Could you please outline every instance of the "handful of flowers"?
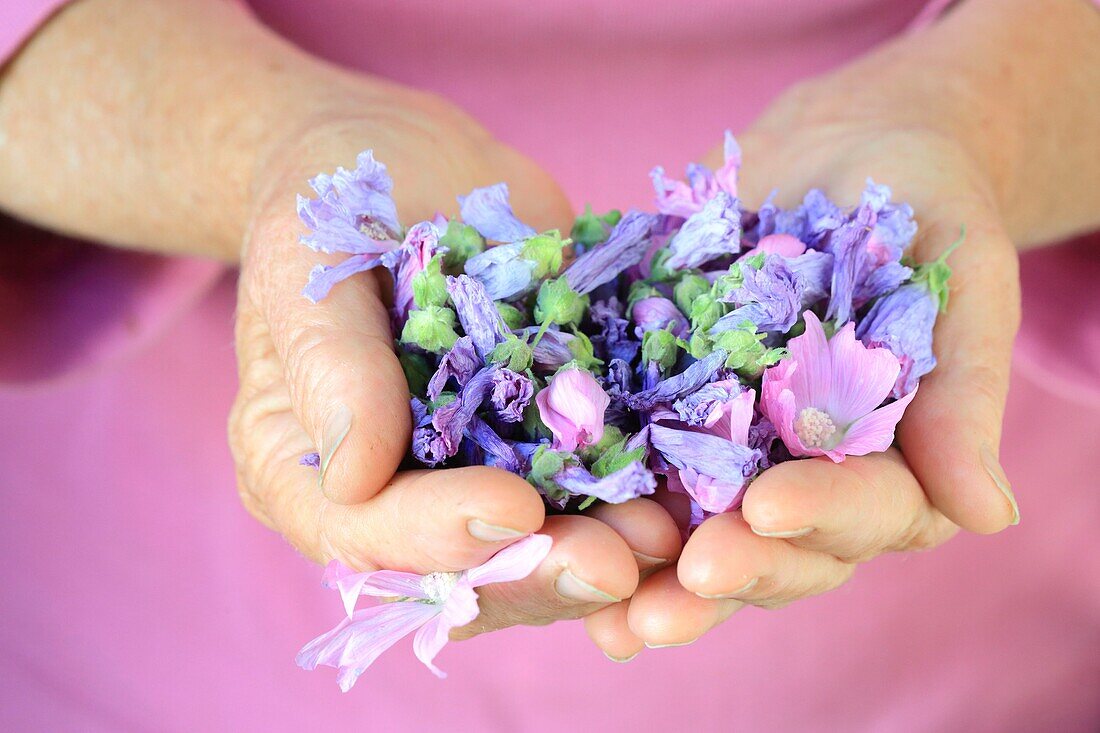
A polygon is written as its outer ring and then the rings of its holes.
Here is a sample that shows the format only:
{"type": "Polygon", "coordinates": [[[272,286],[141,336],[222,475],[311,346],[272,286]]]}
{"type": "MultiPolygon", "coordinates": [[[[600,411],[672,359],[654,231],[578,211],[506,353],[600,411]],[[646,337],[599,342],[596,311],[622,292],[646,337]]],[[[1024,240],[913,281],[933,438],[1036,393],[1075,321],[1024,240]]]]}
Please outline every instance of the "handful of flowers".
{"type": "MultiPolygon", "coordinates": [[[[355,168],[311,180],[317,199],[299,198],[298,213],[310,231],[301,241],[316,251],[351,255],[339,265],[314,267],[303,295],[316,302],[342,279],[382,266],[394,276],[392,323],[396,349],[408,380],[414,433],[407,462],[423,466],[489,465],[521,475],[539,491],[552,511],[581,512],[597,501],[618,503],[655,492],[660,481],[692,502],[690,530],[711,515],[737,509],[747,486],[760,472],[782,461],[822,455],[834,461],[887,449],[922,376],[933,368],[932,329],[947,300],[947,257],[919,266],[905,256],[917,228],[910,206],[892,202],[889,188],[869,180],[858,206],[845,210],[814,189],[794,209],[779,209],[770,197],[757,212],[744,209],[736,197],[740,149],[727,131],[724,164],[717,172],[693,163],[684,182],[668,178],[660,166],[652,171],[657,210],[582,214],[567,239],[557,230],[538,232],[514,216],[504,182],[459,197],[461,216],[401,226],[391,194],[393,182],[368,150],[360,155],[355,168]]],[[[297,662],[307,669],[323,663],[340,668],[339,682],[345,691],[380,653],[416,628],[415,653],[430,669],[450,630],[477,618],[477,585],[526,577],[550,550],[550,538],[535,535],[508,547],[478,569],[424,576],[388,571],[356,574],[334,562],[326,572],[325,584],[341,591],[349,618],[302,649],[297,662]],[[354,610],[362,595],[397,597],[400,601],[354,610]]]]}

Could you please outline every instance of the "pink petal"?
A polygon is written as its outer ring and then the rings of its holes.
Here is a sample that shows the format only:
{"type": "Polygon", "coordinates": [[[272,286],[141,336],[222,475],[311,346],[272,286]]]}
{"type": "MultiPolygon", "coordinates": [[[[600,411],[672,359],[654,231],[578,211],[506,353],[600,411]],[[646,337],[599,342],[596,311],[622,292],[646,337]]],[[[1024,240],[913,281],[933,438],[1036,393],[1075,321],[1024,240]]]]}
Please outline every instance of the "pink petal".
{"type": "Polygon", "coordinates": [[[343,619],[335,628],[311,641],[297,654],[296,663],[304,669],[311,670],[320,664],[339,668],[337,680],[342,690],[348,691],[362,672],[385,650],[439,613],[441,607],[415,602],[398,602],[383,604],[356,611],[351,617],[343,619]]]}
{"type": "Polygon", "coordinates": [[[418,598],[427,598],[420,586],[421,576],[411,573],[392,571],[379,571],[356,573],[334,559],[327,567],[322,581],[325,586],[339,591],[348,617],[352,615],[359,597],[365,595],[385,597],[392,596],[418,598]]]}
{"type": "Polygon", "coordinates": [[[897,357],[885,348],[868,348],[854,337],[854,323],[849,322],[835,334],[830,342],[833,385],[826,404],[814,404],[826,411],[838,426],[842,428],[865,416],[877,407],[888,397],[899,374],[900,367],[897,357]]]}
{"type": "Polygon", "coordinates": [[[733,398],[715,406],[704,422],[704,427],[713,434],[718,435],[740,445],[747,445],[749,430],[754,414],[755,390],[747,389],[733,398]]]}
{"type": "Polygon", "coordinates": [[[550,388],[548,387],[539,391],[534,398],[542,421],[551,431],[554,436],[554,448],[571,452],[577,448],[579,433],[577,426],[572,423],[563,415],[554,410],[549,404],[550,388]]]}
{"type": "Polygon", "coordinates": [[[421,585],[424,576],[413,573],[388,570],[382,570],[371,573],[362,590],[362,594],[380,597],[394,596],[424,599],[428,597],[421,585]]]}
{"type": "Polygon", "coordinates": [[[415,655],[423,663],[438,677],[445,678],[447,674],[434,665],[434,659],[449,640],[449,634],[452,629],[463,626],[473,621],[478,615],[477,595],[467,579],[457,585],[445,603],[441,614],[427,623],[419,630],[414,638],[413,646],[415,655]]]}
{"type": "Polygon", "coordinates": [[[817,448],[806,448],[794,429],[794,423],[798,414],[798,409],[795,397],[791,390],[782,390],[777,397],[770,401],[766,414],[772,422],[785,446],[795,456],[821,455],[822,451],[817,448]]]}
{"type": "Polygon", "coordinates": [[[494,583],[513,581],[528,577],[549,553],[552,546],[552,538],[546,535],[535,534],[516,542],[500,551],[482,565],[468,571],[466,576],[472,586],[476,587],[494,583]]]}
{"type": "Polygon", "coordinates": [[[806,245],[794,236],[787,234],[771,234],[760,239],[756,247],[746,253],[743,257],[750,257],[758,253],[773,253],[789,258],[798,257],[806,252],[806,245]]]}
{"type": "Polygon", "coordinates": [[[792,370],[786,375],[790,380],[790,389],[795,397],[797,409],[796,413],[805,407],[814,406],[824,410],[833,391],[833,361],[830,350],[830,346],[819,319],[812,311],[806,311],[804,317],[806,328],[804,333],[788,342],[788,347],[791,353],[790,359],[797,365],[797,369],[792,370]]]}
{"type": "Polygon", "coordinates": [[[745,479],[738,477],[740,481],[727,481],[698,473],[691,469],[681,469],[678,476],[686,492],[693,498],[700,508],[709,513],[722,513],[732,508],[737,502],[746,487],[745,479]]]}
{"type": "Polygon", "coordinates": [[[853,423],[842,440],[834,449],[848,455],[865,455],[869,453],[884,451],[892,444],[896,427],[906,408],[917,392],[916,387],[909,394],[890,404],[875,410],[853,423]]]}

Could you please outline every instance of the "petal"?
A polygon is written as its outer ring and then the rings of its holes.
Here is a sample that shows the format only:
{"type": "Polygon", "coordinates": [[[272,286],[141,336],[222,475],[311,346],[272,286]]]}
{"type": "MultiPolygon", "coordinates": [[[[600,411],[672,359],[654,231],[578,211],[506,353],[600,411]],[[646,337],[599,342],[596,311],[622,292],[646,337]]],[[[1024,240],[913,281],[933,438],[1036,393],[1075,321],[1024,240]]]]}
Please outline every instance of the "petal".
{"type": "Polygon", "coordinates": [[[316,265],[309,274],[309,281],[301,293],[308,299],[315,304],[326,296],[334,285],[358,273],[372,269],[380,263],[380,257],[372,254],[362,254],[349,257],[339,264],[335,266],[316,265]]]}
{"type": "Polygon", "coordinates": [[[296,663],[304,669],[311,670],[320,664],[339,668],[338,681],[342,690],[348,691],[362,672],[385,650],[439,613],[440,607],[416,602],[384,604],[356,611],[354,615],[341,621],[335,628],[311,641],[297,654],[296,663]]]}
{"type": "Polygon", "coordinates": [[[825,409],[833,391],[832,359],[830,346],[818,317],[811,311],[806,311],[804,315],[806,329],[803,334],[789,341],[787,345],[791,353],[790,359],[798,366],[788,374],[790,382],[789,387],[795,398],[798,411],[807,405],[825,409]]]}
{"type": "Polygon", "coordinates": [[[483,564],[468,571],[466,576],[472,586],[476,587],[494,583],[513,581],[527,577],[542,561],[548,554],[552,545],[552,538],[547,535],[535,534],[516,542],[497,553],[483,564]]]}
{"type": "Polygon", "coordinates": [[[537,234],[535,230],[519,221],[515,216],[510,205],[508,187],[504,182],[491,186],[475,189],[469,195],[458,197],[462,221],[475,228],[486,239],[509,243],[525,239],[537,234]]]}
{"type": "Polygon", "coordinates": [[[854,324],[850,322],[832,337],[830,344],[831,356],[832,387],[825,404],[810,403],[825,410],[840,427],[850,426],[856,420],[866,415],[880,405],[888,396],[900,372],[900,364],[896,356],[885,348],[867,348],[854,337],[854,324]]]}
{"type": "Polygon", "coordinates": [[[755,462],[758,456],[757,451],[746,446],[733,443],[727,439],[709,434],[676,429],[652,423],[649,434],[652,446],[657,450],[672,464],[681,469],[686,468],[716,476],[743,476],[746,466],[755,462]]]}
{"type": "Polygon", "coordinates": [[[427,623],[419,630],[414,638],[413,647],[416,657],[423,663],[439,678],[445,678],[447,674],[434,665],[434,659],[449,640],[449,634],[452,629],[472,622],[478,615],[477,595],[469,584],[468,580],[464,580],[454,589],[443,607],[441,614],[427,623]]]}
{"type": "Polygon", "coordinates": [[[905,410],[916,394],[917,389],[914,390],[897,401],[873,411],[853,423],[841,441],[834,450],[849,455],[864,455],[887,450],[893,442],[895,429],[905,410]]]}
{"type": "Polygon", "coordinates": [[[590,292],[600,285],[612,281],[623,271],[639,263],[647,251],[656,216],[637,211],[630,211],[618,223],[611,232],[606,242],[589,250],[574,261],[564,274],[573,290],[583,294],[590,292]]]}

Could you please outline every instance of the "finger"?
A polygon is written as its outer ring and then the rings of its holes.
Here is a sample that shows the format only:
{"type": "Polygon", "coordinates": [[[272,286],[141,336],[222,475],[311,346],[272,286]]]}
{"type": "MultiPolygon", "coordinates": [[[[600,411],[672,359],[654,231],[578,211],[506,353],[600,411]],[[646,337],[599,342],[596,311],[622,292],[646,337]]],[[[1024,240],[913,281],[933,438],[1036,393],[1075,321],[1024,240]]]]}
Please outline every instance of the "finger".
{"type": "Polygon", "coordinates": [[[632,598],[628,609],[627,618],[630,632],[642,640],[648,648],[658,648],[690,644],[712,628],[741,608],[744,604],[738,600],[716,599],[705,599],[681,586],[677,578],[676,568],[667,568],[659,571],[644,581],[632,598]]]}
{"type": "Polygon", "coordinates": [[[630,598],[619,603],[613,604],[598,610],[584,618],[584,623],[587,634],[611,661],[625,663],[636,657],[644,648],[644,642],[631,632],[627,620],[630,598]]]}
{"type": "Polygon", "coordinates": [[[956,213],[942,226],[930,225],[920,244],[920,259],[927,260],[937,255],[957,234],[961,220],[967,224],[967,240],[951,256],[952,275],[948,311],[940,316],[935,331],[935,352],[939,361],[934,371],[921,380],[920,390],[899,426],[898,439],[912,469],[934,505],[952,521],[971,531],[993,533],[1019,521],[1019,511],[1008,481],[998,459],[1013,341],[1019,322],[1018,262],[1015,250],[1000,230],[975,210],[956,213]]]}
{"type": "Polygon", "coordinates": [[[830,590],[844,583],[852,574],[854,567],[830,555],[797,547],[784,540],[757,536],[737,512],[717,515],[704,521],[694,533],[684,549],[677,567],[679,581],[688,592],[708,598],[732,598],[767,607],[777,607],[801,598],[830,590]]]}
{"type": "Polygon", "coordinates": [[[539,532],[553,537],[553,545],[549,555],[531,575],[519,581],[484,586],[478,589],[481,613],[473,623],[454,632],[453,638],[466,638],[481,633],[520,624],[543,625],[557,620],[579,618],[609,604],[618,602],[634,593],[638,583],[638,572],[635,558],[627,545],[615,531],[598,520],[586,516],[568,515],[548,517],[539,532]]]}
{"type": "Polygon", "coordinates": [[[620,504],[601,504],[589,510],[586,514],[607,524],[621,536],[633,552],[640,572],[652,572],[655,568],[662,567],[675,560],[681,549],[680,531],[669,514],[660,504],[648,499],[639,498],[620,504]]]}
{"type": "Polygon", "coordinates": [[[889,551],[924,549],[936,546],[953,536],[957,528],[933,507],[898,450],[893,448],[884,453],[848,458],[840,465],[824,460],[793,461],[777,465],[762,473],[747,489],[742,506],[743,517],[754,533],[762,537],[785,538],[790,543],[806,549],[831,554],[848,563],[859,562],[889,551]]]}
{"type": "MultiPolygon", "coordinates": [[[[254,300],[264,315],[277,354],[282,364],[294,412],[320,456],[321,468],[319,479],[326,496],[339,503],[362,502],[380,489],[400,464],[409,443],[411,430],[406,381],[392,347],[388,312],[380,300],[374,278],[363,274],[340,283],[320,303],[313,304],[300,294],[311,267],[326,256],[312,253],[296,242],[301,225],[283,215],[270,218],[253,233],[242,288],[242,296],[254,300]]],[[[239,336],[238,350],[247,349],[239,336]]]]}
{"type": "Polygon", "coordinates": [[[357,570],[392,569],[422,573],[473,568],[507,545],[537,530],[543,524],[544,508],[540,496],[525,480],[502,470],[481,466],[446,470],[398,472],[372,500],[354,505],[337,504],[326,498],[316,484],[316,469],[298,464],[302,443],[308,441],[285,404],[273,391],[261,392],[233,409],[230,433],[238,437],[232,440],[243,502],[258,518],[281,533],[306,556],[322,564],[334,558],[357,570]]]}

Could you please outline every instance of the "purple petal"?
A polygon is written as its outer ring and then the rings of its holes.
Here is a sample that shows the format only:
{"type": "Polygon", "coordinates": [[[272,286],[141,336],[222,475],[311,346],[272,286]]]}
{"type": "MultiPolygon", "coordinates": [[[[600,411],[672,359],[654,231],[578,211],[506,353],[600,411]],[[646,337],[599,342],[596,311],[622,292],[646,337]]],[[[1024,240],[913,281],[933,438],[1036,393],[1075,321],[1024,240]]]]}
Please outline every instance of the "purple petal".
{"type": "Polygon", "coordinates": [[[493,377],[499,366],[491,365],[476,373],[461,390],[455,400],[437,409],[432,416],[432,424],[439,433],[448,456],[457,453],[463,434],[486,398],[493,383],[493,377]]]}
{"type": "Polygon", "coordinates": [[[568,466],[553,476],[553,481],[573,495],[590,496],[612,504],[622,503],[644,495],[652,494],[656,488],[656,480],[651,472],[639,463],[634,462],[617,471],[602,478],[596,478],[584,466],[574,465],[568,466]]]}
{"type": "Polygon", "coordinates": [[[494,583],[507,582],[523,579],[536,569],[549,553],[552,546],[552,538],[547,535],[534,534],[510,545],[479,566],[467,571],[467,577],[474,588],[494,583]]]}
{"type": "Polygon", "coordinates": [[[687,269],[696,268],[709,261],[726,255],[735,254],[740,251],[740,214],[735,200],[727,193],[722,191],[704,205],[703,209],[690,217],[671,241],[669,247],[672,253],[664,263],[668,269],[687,269]]]}
{"type": "Polygon", "coordinates": [[[473,227],[486,239],[507,243],[517,242],[535,235],[537,231],[517,220],[509,203],[509,192],[506,183],[499,183],[488,187],[474,189],[468,196],[458,196],[462,221],[473,227]]]}
{"type": "Polygon", "coordinates": [[[649,410],[660,403],[671,402],[692,392],[711,381],[714,376],[724,363],[728,355],[724,350],[718,349],[701,360],[694,362],[681,373],[670,377],[658,383],[655,387],[630,395],[624,395],[624,401],[632,410],[639,411],[649,410]]]}
{"type": "Polygon", "coordinates": [[[624,271],[640,262],[648,249],[651,233],[656,220],[656,216],[635,210],[627,213],[613,229],[607,241],[596,246],[578,258],[564,273],[572,289],[582,294],[588,293],[601,285],[612,281],[624,271]]]}
{"type": "Polygon", "coordinates": [[[486,453],[486,464],[495,467],[517,474],[521,473],[521,463],[513,448],[505,441],[486,423],[475,415],[470,418],[466,433],[470,440],[486,453]]]}
{"type": "Polygon", "coordinates": [[[910,283],[877,300],[858,326],[856,336],[869,347],[886,347],[898,358],[901,364],[901,372],[890,395],[895,398],[912,392],[920,378],[935,368],[936,360],[933,351],[933,331],[938,315],[938,301],[923,283],[910,283]]]}
{"type": "Polygon", "coordinates": [[[466,335],[471,339],[479,354],[483,359],[504,337],[508,330],[500,314],[482,283],[466,275],[447,278],[447,290],[454,304],[459,319],[466,335]]]}
{"type": "Polygon", "coordinates": [[[682,469],[689,469],[715,477],[742,477],[754,470],[759,453],[755,450],[715,435],[672,428],[652,423],[649,435],[651,445],[673,465],[682,469]]]}
{"type": "Polygon", "coordinates": [[[458,339],[452,349],[444,354],[436,371],[428,382],[426,393],[429,400],[436,400],[446,387],[452,377],[459,387],[464,386],[477,370],[483,366],[483,362],[474,349],[473,342],[469,336],[463,336],[458,339]]]}
{"type": "Polygon", "coordinates": [[[467,260],[465,264],[465,273],[483,284],[488,297],[493,300],[506,300],[527,292],[532,286],[535,263],[519,256],[524,246],[522,242],[491,247],[467,260]]]}
{"type": "Polygon", "coordinates": [[[372,269],[380,264],[381,256],[370,254],[350,256],[339,264],[334,266],[316,265],[309,274],[309,281],[301,293],[312,302],[316,303],[323,299],[329,292],[334,285],[358,273],[372,269]]]}
{"type": "Polygon", "coordinates": [[[858,208],[850,220],[846,222],[830,235],[826,249],[834,256],[834,264],[830,298],[826,318],[836,320],[840,323],[848,322],[853,314],[853,301],[858,277],[864,267],[867,256],[867,245],[875,215],[870,206],[865,205],[858,208]]]}
{"type": "Polygon", "coordinates": [[[506,368],[502,368],[494,375],[490,403],[497,418],[506,423],[517,423],[522,421],[524,412],[528,406],[534,394],[534,385],[529,377],[506,368]]]}
{"type": "Polygon", "coordinates": [[[299,460],[299,465],[311,467],[317,469],[320,467],[320,458],[319,453],[315,452],[304,454],[299,460]]]}

